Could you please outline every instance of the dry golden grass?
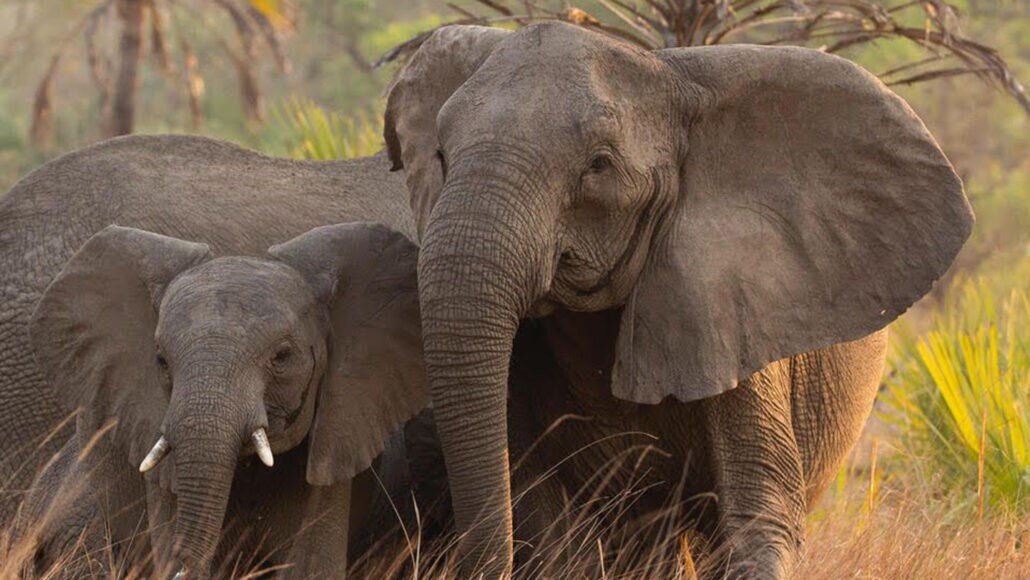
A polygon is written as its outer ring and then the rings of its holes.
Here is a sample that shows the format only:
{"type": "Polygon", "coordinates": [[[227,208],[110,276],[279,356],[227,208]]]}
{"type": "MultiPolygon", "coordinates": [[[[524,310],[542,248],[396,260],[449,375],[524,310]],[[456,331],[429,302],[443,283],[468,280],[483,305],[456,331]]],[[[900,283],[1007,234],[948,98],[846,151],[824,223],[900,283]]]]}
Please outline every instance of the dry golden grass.
{"type": "Polygon", "coordinates": [[[920,493],[911,495],[898,491],[879,498],[870,513],[866,497],[855,497],[850,504],[828,509],[810,524],[807,552],[797,577],[808,579],[866,578],[889,579],[931,578],[935,580],[954,579],[1030,579],[1030,520],[997,516],[992,519],[978,520],[974,512],[963,514],[950,512],[948,503],[920,493]]]}
{"type": "MultiPolygon", "coordinates": [[[[894,447],[896,433],[875,417],[836,483],[810,515],[806,551],[795,577],[805,579],[867,578],[872,579],[1030,579],[1030,515],[1014,516],[996,510],[980,516],[974,502],[942,493],[934,478],[914,466],[916,459],[894,447]]],[[[674,510],[628,525],[628,510],[640,496],[642,489],[608,490],[603,483],[598,490],[570,505],[562,523],[534,542],[538,548],[532,561],[522,561],[515,571],[518,578],[550,577],[616,580],[614,579],[719,577],[713,573],[722,554],[706,552],[699,537],[683,527],[674,510]]],[[[352,578],[437,578],[454,576],[455,538],[423,543],[418,525],[403,529],[353,564],[352,578]]],[[[109,545],[90,552],[81,541],[62,555],[57,565],[37,576],[46,579],[67,577],[73,569],[76,577],[146,578],[156,576],[148,566],[123,561],[109,545]]],[[[0,579],[22,577],[23,571],[32,568],[35,548],[32,530],[17,545],[9,545],[9,530],[0,534],[0,579]]],[[[222,577],[257,578],[273,576],[275,571],[253,554],[242,554],[223,564],[222,577]]],[[[31,523],[40,530],[51,521],[50,514],[31,523]]],[[[69,507],[57,500],[58,509],[69,507]]]]}
{"type": "MultiPolygon", "coordinates": [[[[999,516],[978,520],[974,511],[954,508],[945,498],[934,498],[924,490],[899,488],[879,491],[871,503],[867,482],[853,481],[823,501],[811,517],[806,553],[796,577],[810,579],[866,578],[874,579],[1030,579],[1030,519],[999,516]]],[[[599,519],[582,521],[581,536],[552,539],[544,550],[550,576],[570,578],[692,578],[711,569],[712,555],[691,557],[683,530],[666,529],[659,541],[628,542],[631,547],[615,548],[611,530],[602,527],[599,519]],[[571,563],[558,565],[557,551],[576,554],[571,563]]],[[[453,540],[434,547],[419,547],[418,530],[409,530],[408,538],[388,546],[379,546],[356,565],[354,577],[366,578],[411,577],[434,578],[453,576],[453,540]]],[[[59,578],[65,565],[86,559],[106,563],[106,569],[118,570],[117,578],[148,577],[148,571],[119,563],[109,548],[102,553],[86,553],[80,545],[62,559],[62,564],[44,574],[40,578],[59,578]]],[[[0,565],[0,578],[16,578],[33,557],[30,545],[10,546],[3,539],[5,557],[0,565]]],[[[242,563],[234,569],[233,578],[252,578],[270,576],[270,571],[260,572],[242,563]]],[[[528,568],[520,569],[518,576],[533,577],[528,568]]],[[[658,520],[647,526],[653,529],[664,524],[658,520]]],[[[695,544],[693,552],[702,553],[695,544]]]]}

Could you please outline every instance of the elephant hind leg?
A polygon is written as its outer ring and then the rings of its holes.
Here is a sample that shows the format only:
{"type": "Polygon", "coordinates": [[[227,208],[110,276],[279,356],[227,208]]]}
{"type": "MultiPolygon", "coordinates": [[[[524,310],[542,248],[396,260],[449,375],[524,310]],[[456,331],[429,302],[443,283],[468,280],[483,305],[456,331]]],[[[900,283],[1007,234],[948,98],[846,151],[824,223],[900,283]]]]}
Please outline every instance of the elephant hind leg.
{"type": "Polygon", "coordinates": [[[32,486],[14,521],[11,542],[6,555],[7,561],[20,567],[24,577],[48,577],[65,578],[98,577],[105,575],[109,555],[108,548],[109,544],[99,506],[83,476],[83,465],[78,461],[75,441],[71,438],[65,445],[46,465],[32,486]]]}
{"type": "Polygon", "coordinates": [[[800,557],[803,544],[806,507],[802,463],[792,425],[789,363],[782,361],[768,366],[733,390],[702,402],[704,419],[718,503],[719,525],[716,555],[725,561],[729,577],[752,578],[781,578],[789,576],[800,557]]]}
{"type": "Polygon", "coordinates": [[[802,459],[808,492],[808,504],[812,506],[831,483],[838,472],[841,464],[858,440],[867,421],[882,377],[887,344],[887,330],[883,330],[854,341],[835,345],[820,350],[795,356],[791,360],[794,429],[802,459]]]}

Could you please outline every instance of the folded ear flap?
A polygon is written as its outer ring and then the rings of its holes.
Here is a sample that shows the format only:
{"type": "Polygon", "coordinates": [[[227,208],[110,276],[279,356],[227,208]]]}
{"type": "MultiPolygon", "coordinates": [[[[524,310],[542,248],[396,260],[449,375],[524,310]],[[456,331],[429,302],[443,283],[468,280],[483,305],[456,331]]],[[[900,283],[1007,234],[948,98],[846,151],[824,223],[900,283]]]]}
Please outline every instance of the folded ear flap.
{"type": "Polygon", "coordinates": [[[384,135],[393,170],[404,169],[412,208],[420,236],[442,187],[443,177],[441,161],[438,157],[439,146],[436,121],[439,110],[450,97],[484,62],[498,42],[511,33],[502,29],[464,25],[452,25],[439,28],[427,38],[395,80],[389,92],[384,121],[384,135]]]}
{"type": "Polygon", "coordinates": [[[681,77],[686,129],[679,198],[655,240],[647,265],[623,313],[613,373],[613,392],[621,398],[652,404],[667,396],[689,401],[720,394],[774,360],[864,336],[885,326],[926,293],[944,273],[970,233],[973,217],[958,176],[912,109],[874,77],[844,59],[801,48],[726,46],[659,51],[658,55],[681,77]]]}
{"type": "Polygon", "coordinates": [[[348,223],[317,228],[290,241],[269,249],[269,253],[298,270],[330,307],[330,356],[319,396],[310,442],[307,478],[310,484],[325,485],[348,480],[371,465],[391,434],[428,404],[428,393],[422,357],[420,316],[417,287],[417,247],[402,234],[376,223],[348,223]]]}
{"type": "Polygon", "coordinates": [[[58,399],[69,412],[80,411],[79,425],[94,433],[113,423],[113,441],[127,453],[127,460],[137,467],[155,442],[167,404],[163,373],[157,363],[154,337],[160,297],[170,281],[180,273],[210,258],[208,246],[129,228],[110,226],[90,238],[76,253],[44,292],[30,322],[30,336],[38,365],[58,399]]]}

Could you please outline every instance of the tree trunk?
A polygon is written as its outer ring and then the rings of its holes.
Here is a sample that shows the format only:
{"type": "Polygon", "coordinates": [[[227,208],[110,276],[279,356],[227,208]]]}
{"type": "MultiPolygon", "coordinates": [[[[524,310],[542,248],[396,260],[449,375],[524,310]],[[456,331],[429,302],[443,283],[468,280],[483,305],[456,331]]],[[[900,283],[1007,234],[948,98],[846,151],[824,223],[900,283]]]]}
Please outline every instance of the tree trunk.
{"type": "Polygon", "coordinates": [[[240,42],[240,50],[238,54],[226,44],[226,48],[232,60],[237,71],[241,103],[248,123],[253,127],[259,126],[263,119],[262,95],[256,69],[257,61],[257,48],[255,42],[255,31],[250,20],[235,4],[223,0],[218,2],[227,12],[232,20],[240,42]]]}
{"type": "Polygon", "coordinates": [[[119,48],[120,60],[110,118],[106,133],[110,136],[126,135],[132,133],[134,128],[135,108],[139,82],[138,76],[142,53],[143,23],[144,18],[145,0],[118,0],[117,5],[118,14],[122,24],[122,30],[119,48]]]}

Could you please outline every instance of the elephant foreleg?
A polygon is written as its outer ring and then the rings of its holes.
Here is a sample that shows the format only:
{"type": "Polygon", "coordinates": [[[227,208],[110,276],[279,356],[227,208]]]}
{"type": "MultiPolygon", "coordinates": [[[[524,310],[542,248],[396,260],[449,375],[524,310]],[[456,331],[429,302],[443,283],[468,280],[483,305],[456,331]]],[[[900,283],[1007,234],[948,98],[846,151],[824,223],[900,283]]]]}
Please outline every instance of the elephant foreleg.
{"type": "Polygon", "coordinates": [[[750,578],[780,578],[789,576],[800,555],[803,544],[805,505],[803,468],[792,426],[789,371],[787,363],[774,363],[733,390],[715,398],[704,401],[705,421],[718,498],[720,553],[727,563],[729,577],[750,578]]]}
{"type": "Polygon", "coordinates": [[[545,573],[550,565],[559,570],[565,568],[566,561],[575,550],[575,543],[569,533],[573,514],[568,509],[568,503],[557,474],[536,468],[535,462],[528,460],[512,472],[515,551],[515,561],[517,573],[526,577],[537,577],[545,573]]]}
{"type": "Polygon", "coordinates": [[[305,505],[302,526],[294,540],[289,559],[290,567],[285,575],[289,578],[317,578],[328,577],[346,579],[348,559],[349,521],[351,501],[351,483],[324,486],[312,486],[305,505]]]}
{"type": "Polygon", "coordinates": [[[146,476],[155,479],[146,485],[146,497],[150,539],[155,575],[162,577],[172,577],[179,569],[173,557],[173,538],[175,510],[176,504],[174,495],[156,483],[157,473],[146,476]]]}

